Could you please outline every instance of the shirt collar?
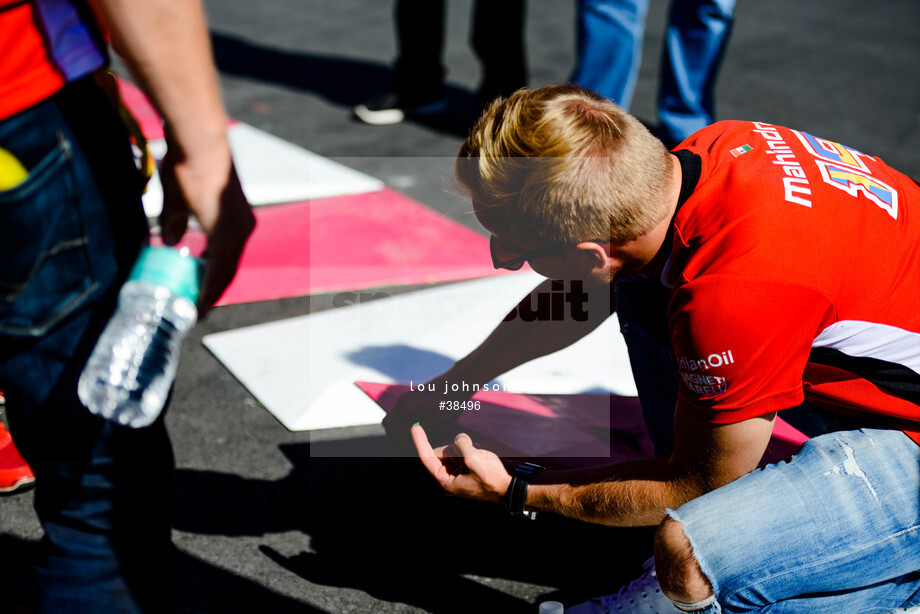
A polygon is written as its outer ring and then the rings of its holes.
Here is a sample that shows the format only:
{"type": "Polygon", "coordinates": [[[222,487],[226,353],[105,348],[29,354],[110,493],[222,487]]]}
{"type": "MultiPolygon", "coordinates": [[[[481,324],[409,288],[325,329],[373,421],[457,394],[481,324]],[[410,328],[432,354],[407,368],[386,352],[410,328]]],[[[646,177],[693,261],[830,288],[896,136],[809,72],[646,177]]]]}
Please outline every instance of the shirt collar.
{"type": "Polygon", "coordinates": [[[662,249],[667,249],[671,252],[662,270],[660,280],[663,285],[669,288],[674,288],[671,280],[672,266],[674,226],[673,222],[679,210],[692,194],[698,183],[701,175],[701,157],[688,150],[678,150],[671,153],[677,157],[681,167],[681,186],[678,201],[670,229],[662,249]]]}

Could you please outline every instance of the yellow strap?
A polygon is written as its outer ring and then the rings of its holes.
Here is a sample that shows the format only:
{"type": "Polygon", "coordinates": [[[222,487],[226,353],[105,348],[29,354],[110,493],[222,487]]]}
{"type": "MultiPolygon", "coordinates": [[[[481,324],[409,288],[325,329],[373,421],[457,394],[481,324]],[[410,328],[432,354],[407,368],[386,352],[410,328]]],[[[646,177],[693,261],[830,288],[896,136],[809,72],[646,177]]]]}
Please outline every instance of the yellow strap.
{"type": "Polygon", "coordinates": [[[145,187],[156,168],[156,164],[147,147],[147,141],[138,123],[122,99],[117,83],[117,77],[113,72],[107,69],[98,69],[94,74],[97,83],[104,90],[113,106],[117,111],[120,118],[127,129],[133,144],[137,147],[141,154],[139,167],[145,180],[145,187]]]}

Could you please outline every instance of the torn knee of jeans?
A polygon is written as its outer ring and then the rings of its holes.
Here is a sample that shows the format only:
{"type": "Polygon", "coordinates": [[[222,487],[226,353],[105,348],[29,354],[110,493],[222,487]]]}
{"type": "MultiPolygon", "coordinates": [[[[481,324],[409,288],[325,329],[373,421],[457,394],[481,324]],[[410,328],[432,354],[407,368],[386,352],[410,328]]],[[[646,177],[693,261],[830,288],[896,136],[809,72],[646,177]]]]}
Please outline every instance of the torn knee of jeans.
{"type": "Polygon", "coordinates": [[[709,580],[704,574],[694,554],[692,546],[681,522],[670,515],[660,524],[655,537],[655,550],[656,572],[663,593],[673,601],[689,604],[694,604],[708,600],[713,594],[712,586],[709,580]]]}

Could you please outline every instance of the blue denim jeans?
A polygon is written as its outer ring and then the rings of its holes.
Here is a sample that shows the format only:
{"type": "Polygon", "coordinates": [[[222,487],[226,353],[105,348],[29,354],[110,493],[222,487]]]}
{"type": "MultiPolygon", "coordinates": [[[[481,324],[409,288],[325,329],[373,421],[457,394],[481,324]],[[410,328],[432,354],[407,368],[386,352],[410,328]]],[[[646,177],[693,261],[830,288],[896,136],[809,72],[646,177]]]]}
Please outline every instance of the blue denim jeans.
{"type": "MultiPolygon", "coordinates": [[[[898,430],[859,427],[878,426],[879,420],[841,417],[807,403],[781,412],[782,417],[812,437],[790,461],[767,466],[669,512],[672,518],[682,523],[696,557],[716,591],[717,602],[701,612],[755,612],[821,614],[863,614],[891,612],[895,608],[920,604],[920,447],[898,430]]],[[[655,279],[622,279],[616,283],[617,311],[647,424],[658,454],[666,454],[673,443],[673,416],[678,387],[677,367],[668,343],[666,308],[669,292],[655,279]]]]}
{"type": "Polygon", "coordinates": [[[0,194],[0,387],[6,395],[8,417],[15,442],[36,473],[35,508],[44,532],[37,576],[40,612],[57,614],[161,612],[167,609],[171,552],[170,525],[173,494],[173,456],[162,419],[148,429],[135,430],[113,425],[90,414],[77,400],[77,380],[86,360],[115,305],[116,295],[148,233],[140,198],[141,186],[125,131],[110,104],[91,79],[84,79],[39,105],[0,122],[0,146],[12,152],[30,172],[26,182],[0,194]]]}
{"type": "Polygon", "coordinates": [[[701,612],[768,612],[772,614],[885,614],[899,607],[920,606],[920,447],[900,431],[867,429],[837,432],[810,439],[790,461],[767,466],[684,505],[669,514],[683,524],[698,562],[713,586],[718,602],[701,612]]]}
{"type": "MultiPolygon", "coordinates": [[[[660,136],[667,141],[679,142],[714,121],[714,93],[716,77],[730,36],[735,0],[672,0],[661,63],[660,85],[657,114],[660,124],[660,136]]],[[[628,109],[631,103],[639,73],[649,0],[578,0],[577,63],[571,80],[599,93],[628,109]]]]}

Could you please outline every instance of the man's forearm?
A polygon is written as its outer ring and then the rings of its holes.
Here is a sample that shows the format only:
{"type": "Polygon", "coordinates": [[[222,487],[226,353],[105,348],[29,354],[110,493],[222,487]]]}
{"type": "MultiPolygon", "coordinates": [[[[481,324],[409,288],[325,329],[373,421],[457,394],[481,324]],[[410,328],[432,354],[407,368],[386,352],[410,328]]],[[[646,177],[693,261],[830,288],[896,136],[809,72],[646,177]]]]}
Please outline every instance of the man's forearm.
{"type": "MultiPolygon", "coordinates": [[[[198,0],[146,0],[142,2],[127,0],[99,0],[98,4],[112,36],[114,46],[143,90],[150,98],[165,121],[170,154],[178,160],[193,160],[201,170],[203,182],[214,183],[213,189],[222,189],[229,173],[231,158],[226,130],[227,120],[221,97],[203,8],[198,0]]],[[[216,212],[195,211],[203,227],[210,229],[216,212]]]]}
{"type": "Polygon", "coordinates": [[[595,469],[547,474],[542,483],[530,484],[527,495],[527,507],[595,523],[616,526],[654,526],[662,521],[668,508],[675,508],[705,493],[703,482],[690,473],[675,476],[669,467],[669,458],[658,458],[627,461],[595,469]]]}
{"type": "Polygon", "coordinates": [[[694,412],[679,405],[675,415],[675,451],[671,456],[648,459],[637,459],[584,470],[541,473],[539,482],[528,488],[527,504],[533,508],[597,523],[621,526],[654,525],[663,520],[666,508],[675,509],[684,503],[731,482],[754,470],[762,457],[771,436],[775,417],[774,413],[731,424],[710,424],[696,416],[694,412]]]}
{"type": "Polygon", "coordinates": [[[449,380],[455,381],[464,380],[471,383],[485,383],[525,363],[568,347],[592,332],[614,312],[612,289],[608,286],[586,289],[580,311],[585,316],[576,319],[573,312],[567,312],[565,319],[557,320],[539,317],[528,322],[520,315],[540,303],[540,295],[553,295],[552,280],[547,280],[538,285],[515,309],[517,316],[502,321],[483,343],[468,355],[456,363],[446,375],[449,380]]]}

